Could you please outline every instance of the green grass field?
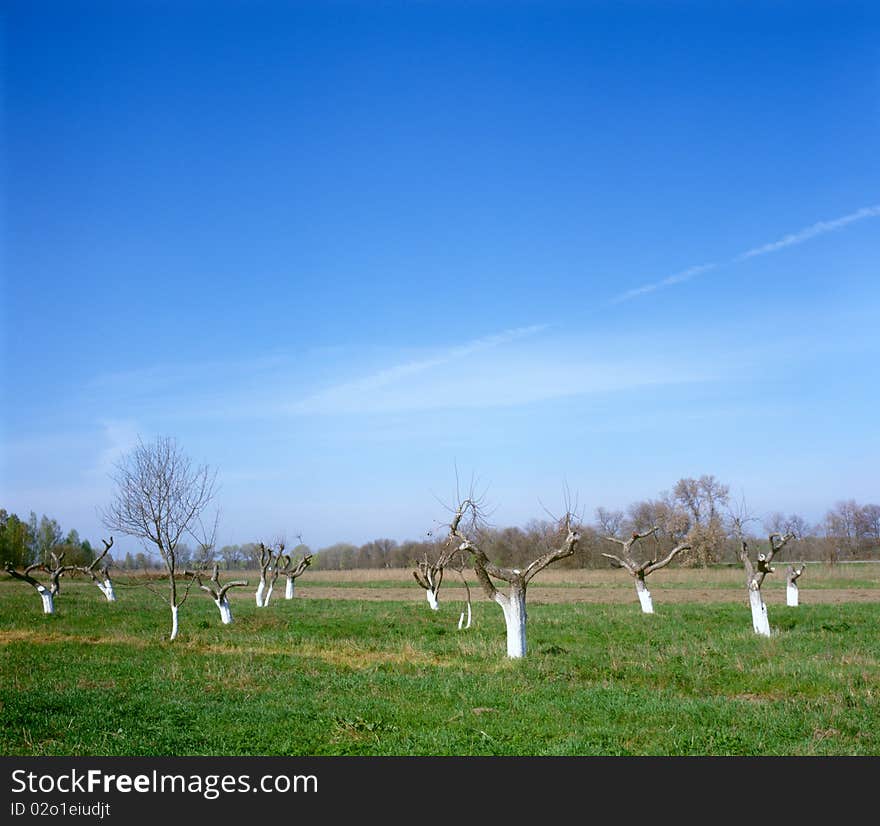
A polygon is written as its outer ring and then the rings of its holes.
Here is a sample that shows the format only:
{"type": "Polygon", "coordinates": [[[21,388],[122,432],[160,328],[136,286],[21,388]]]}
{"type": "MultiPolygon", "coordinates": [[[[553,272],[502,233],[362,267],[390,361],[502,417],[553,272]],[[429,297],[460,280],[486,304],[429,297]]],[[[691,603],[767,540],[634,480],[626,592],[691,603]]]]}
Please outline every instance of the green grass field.
{"type": "MultiPolygon", "coordinates": [[[[233,591],[234,625],[221,626],[216,608],[205,595],[193,592],[181,610],[181,637],[168,643],[168,606],[141,586],[118,587],[119,601],[109,605],[91,584],[65,582],[54,616],[44,617],[33,589],[7,579],[0,583],[0,754],[9,755],[880,755],[880,602],[871,600],[785,607],[780,588],[766,596],[773,634],[769,639],[753,634],[747,600],[717,602],[704,598],[665,604],[655,588],[655,615],[641,615],[636,599],[618,603],[544,602],[529,605],[528,656],[515,662],[506,658],[501,610],[474,590],[474,628],[457,631],[461,603],[441,594],[441,610],[432,613],[414,581],[410,600],[357,600],[309,596],[308,574],[297,582],[297,598],[256,609],[250,588],[233,591]]],[[[863,581],[880,597],[876,578],[861,571],[847,583],[863,581]]],[[[409,574],[384,579],[398,589],[409,574]]],[[[627,576],[615,571],[615,584],[631,585],[627,576]]],[[[686,578],[675,576],[668,584],[681,589],[686,578]]],[[[326,573],[313,578],[326,585],[326,573]]]]}

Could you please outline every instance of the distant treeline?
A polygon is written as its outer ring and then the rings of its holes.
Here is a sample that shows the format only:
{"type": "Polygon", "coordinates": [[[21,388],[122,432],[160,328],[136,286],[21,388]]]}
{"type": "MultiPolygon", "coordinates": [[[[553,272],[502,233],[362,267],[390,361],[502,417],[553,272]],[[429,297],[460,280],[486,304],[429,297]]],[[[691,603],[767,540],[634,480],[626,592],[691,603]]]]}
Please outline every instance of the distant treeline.
{"type": "MultiPolygon", "coordinates": [[[[558,563],[560,567],[578,568],[607,567],[610,563],[601,553],[615,550],[606,537],[622,538],[657,526],[659,531],[639,544],[640,554],[662,553],[686,538],[693,548],[678,557],[675,564],[690,566],[737,562],[740,538],[731,531],[731,516],[736,516],[752,543],[766,542],[769,533],[794,533],[799,540],[786,547],[787,560],[836,562],[847,560],[880,558],[880,505],[847,500],[836,503],[819,523],[811,524],[797,514],[774,513],[760,519],[749,514],[742,503],[731,503],[728,487],[711,476],[680,479],[670,492],[664,492],[657,499],[636,501],[624,510],[595,509],[589,518],[581,516],[581,539],[576,554],[558,563]]],[[[9,563],[17,568],[49,560],[49,554],[65,552],[64,564],[88,564],[97,554],[88,541],[80,539],[76,529],[64,534],[55,519],[31,513],[26,521],[0,508],[0,564],[9,563]]],[[[383,537],[360,545],[340,542],[314,551],[302,543],[285,551],[296,558],[313,553],[312,568],[328,570],[399,568],[414,567],[419,560],[437,558],[441,537],[400,542],[383,537]]],[[[481,547],[496,565],[515,568],[527,564],[556,541],[556,525],[546,520],[534,520],[521,527],[479,526],[481,547]]],[[[226,571],[259,568],[259,542],[195,551],[185,544],[178,545],[177,560],[180,569],[214,560],[226,571]]],[[[136,570],[161,566],[159,561],[142,550],[122,552],[118,539],[112,564],[121,569],[136,570]]]]}
{"type": "Polygon", "coordinates": [[[17,568],[24,568],[32,564],[48,561],[51,553],[58,555],[64,552],[64,563],[79,565],[90,563],[96,556],[95,550],[87,540],[81,540],[77,531],[74,529],[65,534],[56,520],[43,515],[39,520],[34,512],[30,512],[28,519],[24,520],[0,507],[0,566],[8,563],[17,568]]]}

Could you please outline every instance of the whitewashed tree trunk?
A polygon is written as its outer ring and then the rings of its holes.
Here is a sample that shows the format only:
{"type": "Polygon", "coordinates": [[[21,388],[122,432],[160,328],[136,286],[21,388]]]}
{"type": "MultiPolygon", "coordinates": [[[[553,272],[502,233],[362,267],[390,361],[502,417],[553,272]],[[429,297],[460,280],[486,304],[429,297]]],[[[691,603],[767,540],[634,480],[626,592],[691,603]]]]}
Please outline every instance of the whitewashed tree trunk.
{"type": "Polygon", "coordinates": [[[465,629],[469,629],[471,626],[471,621],[472,617],[471,610],[471,606],[469,602],[467,603],[466,610],[461,613],[458,625],[459,630],[465,629]]]}
{"type": "Polygon", "coordinates": [[[439,591],[443,578],[445,561],[441,559],[431,564],[426,554],[424,560],[417,563],[417,569],[413,571],[413,576],[426,593],[426,599],[430,608],[435,611],[439,610],[439,591]]]}
{"type": "Polygon", "coordinates": [[[274,583],[271,583],[266,590],[262,605],[266,608],[269,604],[270,600],[274,587],[274,583]]]}
{"type": "Polygon", "coordinates": [[[265,603],[264,602],[264,596],[266,585],[264,581],[261,581],[258,586],[255,594],[256,604],[259,607],[263,607],[265,603]]]}
{"type": "Polygon", "coordinates": [[[43,586],[41,586],[37,589],[42,601],[43,609],[43,614],[54,614],[54,598],[51,592],[43,586]]]}
{"type": "Polygon", "coordinates": [[[748,552],[748,543],[740,531],[740,548],[739,556],[744,565],[754,632],[764,636],[771,636],[766,606],[763,602],[760,589],[766,575],[775,571],[771,564],[773,558],[795,535],[790,532],[783,536],[777,533],[769,534],[769,551],[758,553],[755,564],[750,558],[748,552]]]}
{"type": "Polygon", "coordinates": [[[103,576],[103,582],[96,569],[100,562],[104,560],[113,544],[113,537],[111,537],[109,542],[106,540],[102,540],[105,546],[103,552],[98,556],[87,566],[75,566],[74,570],[78,571],[90,577],[93,582],[105,597],[108,602],[114,602],[116,599],[112,581],[110,577],[109,570],[112,560],[101,569],[97,569],[103,576]]]}
{"type": "Polygon", "coordinates": [[[99,589],[104,595],[107,601],[110,602],[116,601],[115,593],[112,582],[109,578],[106,578],[102,584],[99,580],[96,584],[99,589]]]}
{"type": "Polygon", "coordinates": [[[295,581],[292,577],[288,577],[287,580],[285,590],[285,599],[290,600],[294,598],[294,585],[295,581]]]}
{"type": "Polygon", "coordinates": [[[771,634],[766,606],[762,599],[760,589],[749,589],[749,598],[753,622],[753,626],[755,633],[766,636],[770,636],[771,634]]]}
{"type": "Polygon", "coordinates": [[[171,633],[169,639],[174,640],[178,633],[179,628],[178,615],[179,608],[175,605],[171,605],[172,623],[172,628],[171,633]]]}
{"type": "Polygon", "coordinates": [[[31,572],[37,569],[46,570],[45,566],[38,563],[28,566],[23,573],[16,571],[8,561],[4,566],[4,570],[11,576],[16,579],[27,583],[36,590],[41,598],[44,614],[54,614],[54,596],[57,591],[58,584],[58,580],[61,570],[59,565],[57,576],[53,575],[53,588],[46,588],[41,582],[30,576],[31,572]]]}
{"type": "Polygon", "coordinates": [[[219,576],[219,565],[215,562],[213,566],[210,580],[205,584],[202,571],[188,572],[185,574],[192,577],[198,584],[200,589],[209,595],[219,611],[222,624],[231,624],[233,620],[231,609],[227,594],[230,589],[236,587],[244,587],[248,585],[248,580],[238,580],[221,584],[219,576]]]}
{"type": "Polygon", "coordinates": [[[223,624],[231,624],[233,621],[230,604],[227,597],[224,596],[214,601],[219,610],[221,620],[223,624]]]}
{"type": "Polygon", "coordinates": [[[652,600],[650,592],[647,587],[646,583],[642,580],[637,578],[635,583],[637,593],[641,606],[642,612],[648,614],[654,613],[652,600]]]}
{"type": "Polygon", "coordinates": [[[789,607],[797,607],[799,604],[799,589],[797,584],[797,580],[805,572],[805,566],[802,565],[798,568],[792,565],[787,567],[786,576],[786,602],[789,607]]]}
{"type": "Polygon", "coordinates": [[[525,601],[526,595],[524,590],[512,589],[510,595],[505,595],[499,592],[495,596],[495,600],[501,607],[503,611],[506,625],[507,639],[507,657],[512,658],[523,658],[527,653],[526,630],[526,622],[527,618],[525,601]]]}

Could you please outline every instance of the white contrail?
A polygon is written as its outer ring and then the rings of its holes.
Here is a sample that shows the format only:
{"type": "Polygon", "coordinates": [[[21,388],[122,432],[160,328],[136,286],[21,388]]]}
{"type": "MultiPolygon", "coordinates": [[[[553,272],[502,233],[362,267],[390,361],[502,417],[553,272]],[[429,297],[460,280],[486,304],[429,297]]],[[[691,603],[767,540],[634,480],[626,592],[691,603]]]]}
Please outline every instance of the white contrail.
{"type": "Polygon", "coordinates": [[[843,217],[828,221],[821,221],[795,233],[790,234],[777,241],[749,250],[737,256],[734,260],[739,261],[773,252],[786,247],[799,244],[814,237],[840,229],[850,224],[865,218],[880,216],[880,205],[869,206],[843,217]]]}
{"type": "Polygon", "coordinates": [[[634,288],[622,293],[611,300],[611,303],[618,303],[629,300],[638,296],[661,289],[665,287],[686,281],[702,273],[715,268],[717,265],[713,263],[709,263],[691,267],[687,269],[656,282],[646,284],[640,287],[634,288]]]}
{"type": "Polygon", "coordinates": [[[507,330],[497,334],[487,336],[450,348],[431,358],[403,363],[336,386],[331,387],[288,406],[290,412],[305,412],[319,408],[338,400],[346,401],[357,394],[369,393],[391,384],[405,377],[414,375],[463,357],[528,336],[533,335],[547,328],[547,324],[541,324],[507,330]]]}
{"type": "MultiPolygon", "coordinates": [[[[850,224],[867,218],[880,216],[880,204],[860,209],[854,212],[836,219],[818,222],[797,232],[788,235],[774,242],[751,249],[736,256],[725,263],[736,263],[755,257],[775,252],[781,249],[799,244],[818,236],[841,229],[850,224]]],[[[645,284],[621,293],[610,300],[609,304],[615,304],[630,300],[639,296],[686,281],[709,270],[717,268],[718,264],[711,263],[692,267],[658,281],[645,284]]]]}

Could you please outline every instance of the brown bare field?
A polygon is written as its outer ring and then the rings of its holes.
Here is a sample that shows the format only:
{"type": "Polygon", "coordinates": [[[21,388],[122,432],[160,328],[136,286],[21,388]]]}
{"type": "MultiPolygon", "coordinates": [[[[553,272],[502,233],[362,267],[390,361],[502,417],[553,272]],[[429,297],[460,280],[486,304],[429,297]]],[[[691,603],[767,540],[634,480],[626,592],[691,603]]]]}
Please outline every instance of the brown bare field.
{"type": "MultiPolygon", "coordinates": [[[[617,604],[638,603],[635,590],[615,588],[602,589],[548,588],[532,585],[527,593],[530,604],[591,603],[617,604]]],[[[425,602],[424,592],[415,588],[337,588],[322,586],[313,586],[299,590],[297,598],[379,601],[425,602]]],[[[748,602],[745,587],[741,590],[703,589],[673,590],[650,587],[655,604],[670,603],[748,602]]],[[[880,591],[868,591],[856,589],[818,589],[808,593],[801,589],[800,603],[804,605],[813,604],[837,604],[847,602],[880,602],[880,591]]],[[[464,603],[466,596],[465,588],[444,587],[440,591],[440,601],[464,603]]],[[[785,604],[785,589],[761,589],[767,604],[785,604]]],[[[472,589],[472,602],[487,599],[483,593],[472,589]]]]}
{"type": "MultiPolygon", "coordinates": [[[[310,570],[296,581],[296,598],[377,601],[425,602],[425,593],[414,580],[411,569],[310,570]]],[[[632,578],[623,571],[612,569],[557,569],[542,571],[529,586],[529,603],[630,603],[637,600],[632,578]]],[[[668,568],[647,579],[656,604],[673,603],[747,602],[744,571],[737,566],[703,569],[668,568]]],[[[810,563],[799,582],[801,605],[880,601],[880,562],[834,564],[810,563]]],[[[762,589],[767,604],[785,604],[785,563],[779,563],[775,574],[768,577],[762,589]]],[[[466,592],[457,573],[448,570],[440,592],[440,601],[464,603],[466,592]]],[[[486,599],[472,572],[465,571],[473,602],[486,599]]],[[[253,587],[233,589],[230,596],[237,599],[253,599],[253,587]]],[[[235,572],[236,579],[243,575],[256,585],[258,572],[235,572]]],[[[279,579],[273,599],[283,599],[283,583],[279,579]]]]}

